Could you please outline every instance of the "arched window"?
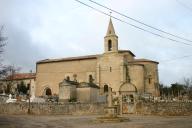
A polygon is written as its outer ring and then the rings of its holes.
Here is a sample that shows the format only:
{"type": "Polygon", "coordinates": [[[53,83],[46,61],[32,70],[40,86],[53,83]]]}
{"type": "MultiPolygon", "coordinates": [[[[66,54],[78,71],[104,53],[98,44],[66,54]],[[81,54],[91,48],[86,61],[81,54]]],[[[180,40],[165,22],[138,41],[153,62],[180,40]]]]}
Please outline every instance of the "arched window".
{"type": "Polygon", "coordinates": [[[73,74],[74,81],[77,82],[77,74],[73,74]]]}
{"type": "Polygon", "coordinates": [[[51,89],[49,88],[48,87],[45,91],[45,95],[50,96],[52,95],[51,89]]]}
{"type": "Polygon", "coordinates": [[[149,84],[151,84],[151,78],[148,79],[149,84]]]}
{"type": "Polygon", "coordinates": [[[150,74],[148,78],[148,83],[151,84],[152,80],[152,76],[150,74]]]}
{"type": "Polygon", "coordinates": [[[107,92],[108,92],[108,85],[104,85],[104,93],[107,92]]]}
{"type": "Polygon", "coordinates": [[[112,41],[110,40],[108,40],[108,51],[112,51],[112,41]]]}
{"type": "Polygon", "coordinates": [[[68,75],[66,78],[67,81],[70,81],[70,77],[68,75]]]}
{"type": "Polygon", "coordinates": [[[112,67],[110,67],[110,72],[112,72],[112,67]]]}
{"type": "Polygon", "coordinates": [[[93,79],[94,80],[92,75],[89,75],[89,83],[93,83],[93,79]]]}

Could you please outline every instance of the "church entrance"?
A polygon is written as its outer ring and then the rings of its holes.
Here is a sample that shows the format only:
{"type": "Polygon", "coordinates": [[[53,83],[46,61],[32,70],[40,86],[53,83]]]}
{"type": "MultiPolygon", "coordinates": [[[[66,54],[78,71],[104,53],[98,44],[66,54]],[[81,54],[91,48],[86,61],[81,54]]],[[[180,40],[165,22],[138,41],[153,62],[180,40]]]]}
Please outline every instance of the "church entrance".
{"type": "Polygon", "coordinates": [[[46,88],[44,92],[44,95],[47,96],[51,96],[52,94],[52,92],[50,88],[46,88]]]}
{"type": "Polygon", "coordinates": [[[134,113],[134,109],[135,107],[134,102],[134,98],[132,94],[128,95],[129,94],[123,94],[122,97],[122,114],[125,114],[134,113]]]}

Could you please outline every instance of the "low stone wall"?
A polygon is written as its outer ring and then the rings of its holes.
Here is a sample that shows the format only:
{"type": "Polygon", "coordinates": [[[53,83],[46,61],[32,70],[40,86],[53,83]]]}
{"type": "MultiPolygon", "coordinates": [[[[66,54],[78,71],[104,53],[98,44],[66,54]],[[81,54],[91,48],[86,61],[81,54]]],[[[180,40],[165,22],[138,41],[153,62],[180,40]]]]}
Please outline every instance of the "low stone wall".
{"type": "MultiPolygon", "coordinates": [[[[31,114],[42,115],[52,115],[56,114],[69,115],[91,115],[95,114],[100,115],[104,114],[104,107],[107,105],[103,103],[94,103],[90,104],[86,103],[40,103],[32,103],[30,109],[31,114]]],[[[135,106],[135,110],[132,114],[150,115],[154,115],[173,116],[192,115],[192,102],[155,102],[157,103],[151,102],[138,102],[135,106]]],[[[0,103],[0,114],[27,114],[28,112],[29,104],[27,103],[10,103],[6,104],[4,103],[0,103]]]]}
{"type": "MultiPolygon", "coordinates": [[[[98,114],[103,114],[104,112],[104,108],[105,104],[91,104],[73,103],[69,103],[65,104],[59,103],[32,103],[30,106],[30,112],[31,114],[42,115],[51,115],[55,114],[72,115],[81,115],[98,114]]],[[[2,104],[1,102],[0,107],[0,114],[26,114],[28,113],[29,105],[28,103],[14,103],[2,104]]]]}
{"type": "Polygon", "coordinates": [[[6,95],[2,95],[1,93],[0,98],[0,103],[5,103],[8,98],[8,96],[6,95]]]}
{"type": "Polygon", "coordinates": [[[191,115],[192,115],[192,102],[154,102],[156,103],[150,102],[140,102],[136,104],[135,113],[138,114],[156,115],[173,116],[191,115]]]}

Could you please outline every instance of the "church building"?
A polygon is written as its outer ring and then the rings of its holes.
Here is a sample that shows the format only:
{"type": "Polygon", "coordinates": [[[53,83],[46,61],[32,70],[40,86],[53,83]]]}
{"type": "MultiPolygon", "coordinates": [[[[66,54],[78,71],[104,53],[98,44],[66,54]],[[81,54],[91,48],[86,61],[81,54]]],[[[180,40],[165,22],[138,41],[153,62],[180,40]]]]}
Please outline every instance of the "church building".
{"type": "Polygon", "coordinates": [[[107,32],[104,38],[104,53],[100,54],[84,56],[73,57],[56,59],[47,59],[36,62],[36,85],[35,94],[36,96],[57,95],[59,94],[59,84],[65,79],[72,81],[81,82],[93,83],[98,86],[99,86],[101,94],[109,89],[108,87],[112,88],[112,93],[118,96],[122,92],[127,92],[134,93],[139,95],[148,94],[152,96],[159,96],[159,89],[158,66],[158,62],[152,60],[144,59],[136,59],[134,54],[129,50],[120,50],[118,47],[118,36],[116,35],[114,27],[111,18],[110,19],[108,27],[107,32]]]}

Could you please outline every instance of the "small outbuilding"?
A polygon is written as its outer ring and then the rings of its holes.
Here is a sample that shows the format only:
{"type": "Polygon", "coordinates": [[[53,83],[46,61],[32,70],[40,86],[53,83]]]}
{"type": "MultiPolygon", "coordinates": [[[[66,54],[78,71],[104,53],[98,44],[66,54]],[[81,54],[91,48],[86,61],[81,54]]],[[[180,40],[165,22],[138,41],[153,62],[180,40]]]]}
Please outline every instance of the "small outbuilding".
{"type": "MultiPolygon", "coordinates": [[[[88,103],[92,103],[101,102],[101,96],[99,94],[100,88],[95,83],[89,82],[91,83],[83,82],[79,83],[75,81],[72,81],[64,79],[59,85],[59,101],[64,102],[75,102],[88,103]]],[[[105,101],[104,99],[103,101],[105,101]]]]}
{"type": "Polygon", "coordinates": [[[82,102],[87,102],[91,103],[98,102],[98,99],[97,101],[99,94],[99,86],[95,85],[97,84],[91,83],[82,82],[82,84],[81,82],[77,88],[77,101],[82,102]]]}

